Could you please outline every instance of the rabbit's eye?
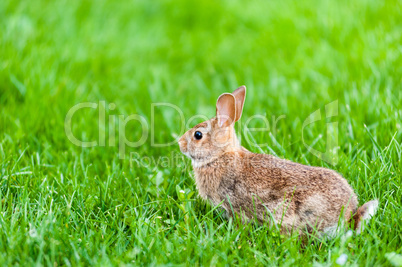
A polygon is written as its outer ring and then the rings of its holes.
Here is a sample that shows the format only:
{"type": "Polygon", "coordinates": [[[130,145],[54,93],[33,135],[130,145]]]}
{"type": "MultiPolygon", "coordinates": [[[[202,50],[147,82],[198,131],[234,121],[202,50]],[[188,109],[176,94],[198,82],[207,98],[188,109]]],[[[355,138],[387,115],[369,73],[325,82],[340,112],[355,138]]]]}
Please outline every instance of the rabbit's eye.
{"type": "Polygon", "coordinates": [[[202,137],[203,136],[201,132],[200,131],[196,131],[194,134],[195,139],[200,140],[202,137]]]}

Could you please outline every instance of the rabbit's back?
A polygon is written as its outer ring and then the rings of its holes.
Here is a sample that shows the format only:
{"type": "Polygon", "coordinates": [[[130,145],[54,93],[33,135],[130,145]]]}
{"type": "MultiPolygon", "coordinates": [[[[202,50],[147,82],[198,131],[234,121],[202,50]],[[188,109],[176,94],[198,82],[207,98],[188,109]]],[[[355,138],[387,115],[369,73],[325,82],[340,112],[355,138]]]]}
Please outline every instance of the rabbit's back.
{"type": "Polygon", "coordinates": [[[344,178],[334,171],[324,168],[308,166],[277,158],[271,155],[259,154],[243,151],[227,153],[220,159],[219,168],[215,169],[215,176],[220,178],[215,187],[214,202],[225,201],[223,205],[228,212],[234,211],[241,214],[247,218],[252,218],[256,216],[258,220],[264,221],[273,216],[278,223],[282,221],[283,228],[310,228],[314,226],[319,230],[323,230],[336,224],[343,209],[345,220],[349,220],[352,213],[357,209],[357,198],[352,189],[344,178]]]}

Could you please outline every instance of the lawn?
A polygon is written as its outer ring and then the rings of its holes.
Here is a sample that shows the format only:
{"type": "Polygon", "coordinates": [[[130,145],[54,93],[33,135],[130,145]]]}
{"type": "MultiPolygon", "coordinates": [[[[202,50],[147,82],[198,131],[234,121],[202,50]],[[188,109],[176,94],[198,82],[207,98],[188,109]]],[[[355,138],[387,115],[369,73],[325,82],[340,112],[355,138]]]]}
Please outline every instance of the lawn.
{"type": "Polygon", "coordinates": [[[337,264],[371,266],[398,264],[395,254],[402,254],[402,36],[402,1],[265,1],[130,1],[20,1],[2,0],[0,7],[0,265],[7,265],[160,265],[190,265],[325,266],[337,264]],[[271,154],[305,164],[331,168],[342,174],[356,191],[361,204],[377,197],[380,203],[379,211],[361,235],[339,235],[329,241],[310,236],[304,245],[296,236],[283,236],[267,225],[241,224],[236,220],[225,220],[220,211],[198,197],[190,161],[181,155],[175,139],[205,117],[215,116],[215,101],[221,93],[230,92],[244,83],[248,89],[243,116],[236,128],[244,146],[254,152],[271,154]],[[317,109],[322,118],[309,125],[303,125],[317,109]],[[74,107],[82,107],[68,120],[68,116],[74,107]],[[95,142],[83,148],[77,141],[95,142]]]}

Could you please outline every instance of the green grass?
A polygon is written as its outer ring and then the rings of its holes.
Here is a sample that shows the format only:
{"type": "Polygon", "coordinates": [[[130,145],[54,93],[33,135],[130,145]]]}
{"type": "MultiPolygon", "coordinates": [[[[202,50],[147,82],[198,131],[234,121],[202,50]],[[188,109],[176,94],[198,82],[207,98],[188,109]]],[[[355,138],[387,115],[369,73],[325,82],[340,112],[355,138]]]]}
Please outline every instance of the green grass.
{"type": "MultiPolygon", "coordinates": [[[[122,3],[109,1],[18,1],[2,0],[0,7],[0,265],[117,265],[121,264],[248,265],[333,265],[341,254],[347,254],[347,265],[390,265],[386,255],[402,253],[402,173],[402,64],[402,3],[398,1],[187,1],[137,1],[122,3]],[[158,147],[151,145],[151,130],[144,145],[136,148],[126,147],[123,160],[119,158],[118,137],[115,146],[109,146],[110,131],[106,128],[106,146],[83,148],[74,145],[65,137],[64,124],[67,111],[77,103],[105,101],[116,105],[116,109],[106,111],[107,126],[110,116],[138,114],[151,123],[151,103],[165,102],[179,106],[187,119],[196,114],[214,116],[214,104],[219,94],[233,90],[243,83],[249,88],[240,129],[245,129],[246,120],[254,115],[264,115],[272,124],[272,117],[287,116],[277,122],[277,131],[242,133],[242,144],[254,152],[262,151],[305,164],[329,167],[343,174],[355,190],[361,204],[376,197],[380,202],[380,210],[361,235],[348,239],[341,235],[331,240],[316,240],[311,236],[304,248],[297,237],[284,237],[266,226],[248,225],[239,227],[237,221],[225,221],[218,211],[198,198],[188,161],[178,157],[178,146],[158,147]],[[339,122],[338,164],[331,165],[310,153],[302,142],[302,125],[306,118],[318,108],[325,117],[325,105],[338,99],[338,115],[326,122],[339,122]],[[174,163],[141,165],[130,159],[130,152],[134,152],[145,161],[178,158],[174,163]]],[[[154,142],[169,142],[182,133],[180,117],[171,109],[158,107],[154,112],[154,142]]],[[[77,113],[72,122],[74,135],[85,140],[96,140],[98,135],[98,110],[87,109],[77,113]]],[[[303,129],[305,141],[321,151],[325,150],[326,123],[324,119],[303,129]]],[[[129,140],[139,140],[142,134],[138,122],[127,123],[126,135],[129,140]]],[[[248,127],[262,127],[261,121],[252,121],[248,127]]]]}

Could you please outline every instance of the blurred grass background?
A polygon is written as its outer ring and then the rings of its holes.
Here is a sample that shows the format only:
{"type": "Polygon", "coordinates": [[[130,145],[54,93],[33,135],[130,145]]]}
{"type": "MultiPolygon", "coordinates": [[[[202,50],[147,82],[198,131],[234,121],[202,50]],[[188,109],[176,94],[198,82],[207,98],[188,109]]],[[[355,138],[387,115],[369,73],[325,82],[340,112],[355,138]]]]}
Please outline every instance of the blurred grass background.
{"type": "MultiPolygon", "coordinates": [[[[6,1],[0,1],[0,199],[0,264],[84,265],[153,264],[223,265],[230,264],[286,265],[333,265],[341,254],[347,254],[347,265],[389,265],[389,252],[401,253],[401,212],[402,68],[402,1],[218,1],[133,1],[129,2],[97,1],[6,1]],[[166,102],[179,106],[186,118],[198,114],[214,116],[214,104],[219,94],[233,90],[243,83],[248,91],[242,122],[256,114],[265,116],[272,124],[272,117],[287,116],[278,122],[278,130],[272,134],[260,133],[252,135],[256,142],[266,146],[256,147],[247,141],[242,144],[256,152],[263,151],[306,164],[330,167],[343,174],[355,189],[361,203],[377,197],[381,203],[381,208],[367,231],[349,241],[342,237],[316,243],[313,237],[305,248],[296,237],[285,238],[266,226],[237,227],[224,219],[206,203],[196,197],[196,189],[189,169],[174,165],[130,166],[129,152],[156,159],[178,153],[178,146],[152,147],[150,138],[140,148],[127,148],[125,161],[118,158],[118,147],[79,148],[71,143],[64,132],[64,120],[69,109],[80,102],[116,103],[116,110],[107,110],[107,115],[138,114],[151,121],[151,103],[166,102]],[[314,111],[335,100],[339,102],[339,115],[331,120],[339,123],[339,163],[335,166],[327,164],[308,152],[301,139],[303,121],[314,111]]],[[[154,134],[156,143],[171,142],[180,132],[181,123],[176,113],[163,109],[156,109],[154,134]]],[[[93,141],[98,135],[98,110],[87,110],[73,119],[73,133],[80,138],[93,141]]],[[[307,143],[322,151],[325,147],[325,126],[323,119],[304,131],[307,143]]],[[[142,133],[134,122],[126,130],[127,139],[138,140],[142,133]]]]}

